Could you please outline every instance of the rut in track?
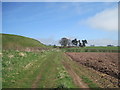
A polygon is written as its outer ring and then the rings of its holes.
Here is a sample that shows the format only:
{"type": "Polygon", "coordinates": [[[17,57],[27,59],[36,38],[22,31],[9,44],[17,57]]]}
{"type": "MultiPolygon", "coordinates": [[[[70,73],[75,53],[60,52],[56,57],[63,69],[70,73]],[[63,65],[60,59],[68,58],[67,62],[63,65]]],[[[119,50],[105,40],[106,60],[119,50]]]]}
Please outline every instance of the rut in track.
{"type": "Polygon", "coordinates": [[[32,87],[33,89],[31,90],[35,90],[35,88],[37,88],[39,80],[40,82],[41,75],[40,73],[36,78],[37,79],[33,82],[32,87]]]}
{"type": "Polygon", "coordinates": [[[87,89],[88,90],[89,90],[88,87],[89,89],[88,85],[84,83],[80,77],[76,74],[67,62],[63,62],[64,67],[65,67],[70,75],[73,79],[74,83],[81,88],[87,88],[87,89]]]}

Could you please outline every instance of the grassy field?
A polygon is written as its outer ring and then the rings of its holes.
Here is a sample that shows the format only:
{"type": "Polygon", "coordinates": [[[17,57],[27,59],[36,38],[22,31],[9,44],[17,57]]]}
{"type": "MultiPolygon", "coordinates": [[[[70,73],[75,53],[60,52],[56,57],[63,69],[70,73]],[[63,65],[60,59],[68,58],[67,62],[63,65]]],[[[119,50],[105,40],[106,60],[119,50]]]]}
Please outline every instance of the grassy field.
{"type": "Polygon", "coordinates": [[[61,48],[62,51],[67,52],[120,52],[120,48],[118,47],[108,47],[103,46],[99,47],[80,47],[66,48],[61,48]]]}

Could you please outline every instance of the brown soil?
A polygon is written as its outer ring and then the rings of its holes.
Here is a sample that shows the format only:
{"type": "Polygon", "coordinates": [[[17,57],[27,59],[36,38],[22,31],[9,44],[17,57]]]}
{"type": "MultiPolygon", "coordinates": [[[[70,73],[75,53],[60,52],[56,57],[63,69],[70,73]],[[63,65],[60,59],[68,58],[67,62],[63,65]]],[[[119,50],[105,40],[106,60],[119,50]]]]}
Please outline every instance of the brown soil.
{"type": "Polygon", "coordinates": [[[109,75],[113,77],[118,78],[119,71],[118,70],[118,53],[100,53],[96,52],[98,53],[87,52],[83,53],[84,52],[80,53],[77,53],[74,52],[70,53],[65,53],[69,56],[75,61],[81,64],[94,69],[95,70],[96,70],[109,75]]]}
{"type": "Polygon", "coordinates": [[[63,62],[63,64],[72,78],[73,78],[74,83],[81,88],[86,88],[88,89],[87,90],[90,90],[87,88],[89,88],[87,85],[88,84],[85,84],[82,80],[73,70],[67,62],[63,62]]]}

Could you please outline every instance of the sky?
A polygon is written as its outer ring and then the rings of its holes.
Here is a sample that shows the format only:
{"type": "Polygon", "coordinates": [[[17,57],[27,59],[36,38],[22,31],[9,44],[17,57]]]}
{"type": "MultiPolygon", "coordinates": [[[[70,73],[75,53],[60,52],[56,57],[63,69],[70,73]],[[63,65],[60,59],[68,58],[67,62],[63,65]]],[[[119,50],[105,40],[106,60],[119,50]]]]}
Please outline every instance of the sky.
{"type": "Polygon", "coordinates": [[[36,39],[47,45],[51,44],[54,45],[54,44],[59,45],[58,42],[61,38],[65,37],[71,39],[72,39],[76,38],[81,40],[85,39],[88,40],[88,45],[109,45],[107,44],[117,45],[118,41],[118,3],[116,2],[3,2],[2,5],[2,33],[13,34],[20,35],[36,39]]]}
{"type": "Polygon", "coordinates": [[[119,0],[1,0],[4,2],[119,2],[119,0]]]}

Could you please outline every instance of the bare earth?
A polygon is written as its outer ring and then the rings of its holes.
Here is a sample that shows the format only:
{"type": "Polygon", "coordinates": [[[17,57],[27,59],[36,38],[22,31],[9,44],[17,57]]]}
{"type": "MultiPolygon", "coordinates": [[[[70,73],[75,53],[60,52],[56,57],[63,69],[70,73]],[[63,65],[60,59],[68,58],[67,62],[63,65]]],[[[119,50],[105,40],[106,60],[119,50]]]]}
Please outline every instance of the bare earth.
{"type": "Polygon", "coordinates": [[[109,75],[113,77],[118,78],[118,72],[119,74],[118,67],[118,53],[101,53],[95,52],[97,53],[93,52],[88,52],[82,53],[84,52],[80,53],[73,52],[71,53],[67,52],[66,54],[69,56],[75,61],[81,64],[94,69],[95,70],[96,70],[109,75]]]}

